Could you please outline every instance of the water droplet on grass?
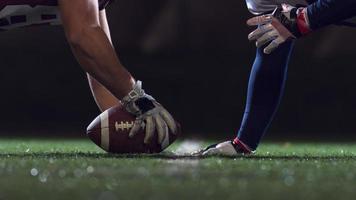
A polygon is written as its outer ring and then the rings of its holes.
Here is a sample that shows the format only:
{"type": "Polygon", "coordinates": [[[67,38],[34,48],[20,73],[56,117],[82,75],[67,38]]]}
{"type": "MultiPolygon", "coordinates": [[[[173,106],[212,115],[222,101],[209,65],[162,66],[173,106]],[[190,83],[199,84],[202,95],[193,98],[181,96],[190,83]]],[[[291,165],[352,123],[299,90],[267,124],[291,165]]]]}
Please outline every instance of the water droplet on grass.
{"type": "Polygon", "coordinates": [[[43,175],[40,175],[39,177],[39,181],[43,183],[47,182],[47,177],[43,175]]]}
{"type": "Polygon", "coordinates": [[[94,167],[90,166],[88,166],[87,169],[86,169],[88,174],[95,172],[94,171],[94,167]]]}
{"type": "Polygon", "coordinates": [[[50,172],[47,170],[45,170],[41,173],[40,173],[38,177],[40,182],[44,183],[47,182],[49,175],[50,177],[50,172]]]}
{"type": "Polygon", "coordinates": [[[33,176],[37,176],[39,172],[36,168],[32,168],[30,171],[31,175],[33,176]]]}

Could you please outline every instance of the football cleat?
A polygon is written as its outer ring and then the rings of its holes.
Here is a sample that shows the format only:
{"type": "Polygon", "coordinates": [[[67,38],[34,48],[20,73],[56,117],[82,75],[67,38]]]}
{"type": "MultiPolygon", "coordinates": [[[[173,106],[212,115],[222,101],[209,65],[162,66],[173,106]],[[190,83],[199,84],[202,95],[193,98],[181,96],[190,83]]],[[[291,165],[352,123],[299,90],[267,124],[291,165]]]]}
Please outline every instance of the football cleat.
{"type": "Polygon", "coordinates": [[[211,145],[199,151],[193,153],[192,155],[195,156],[232,156],[247,155],[255,152],[252,150],[246,145],[238,139],[237,138],[232,141],[226,141],[224,142],[211,145]]]}

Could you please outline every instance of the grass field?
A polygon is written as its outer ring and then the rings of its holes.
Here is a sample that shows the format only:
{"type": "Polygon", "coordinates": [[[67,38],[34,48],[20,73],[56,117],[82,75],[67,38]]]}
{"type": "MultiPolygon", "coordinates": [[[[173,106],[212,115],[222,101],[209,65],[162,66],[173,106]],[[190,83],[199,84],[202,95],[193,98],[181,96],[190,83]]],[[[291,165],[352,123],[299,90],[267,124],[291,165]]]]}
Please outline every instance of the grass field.
{"type": "Polygon", "coordinates": [[[0,139],[0,199],[103,199],[107,200],[118,199],[245,199],[356,199],[356,144],[332,144],[322,143],[318,144],[298,143],[266,143],[262,145],[257,154],[248,157],[230,158],[213,157],[204,159],[196,159],[182,156],[185,152],[198,148],[204,142],[188,141],[178,142],[163,154],[146,156],[110,155],[103,152],[88,140],[0,139]]]}

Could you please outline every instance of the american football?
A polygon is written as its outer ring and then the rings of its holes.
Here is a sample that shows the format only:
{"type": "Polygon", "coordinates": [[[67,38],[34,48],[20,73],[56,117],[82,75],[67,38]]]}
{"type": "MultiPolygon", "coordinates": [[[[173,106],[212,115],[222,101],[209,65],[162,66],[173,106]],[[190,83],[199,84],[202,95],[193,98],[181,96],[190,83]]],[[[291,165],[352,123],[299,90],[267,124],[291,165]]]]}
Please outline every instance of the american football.
{"type": "Polygon", "coordinates": [[[162,151],[175,141],[177,137],[180,133],[180,126],[177,122],[178,130],[177,134],[172,134],[171,131],[161,144],[158,144],[157,139],[157,133],[150,144],[144,144],[145,129],[144,131],[143,127],[140,132],[132,138],[129,138],[129,134],[130,130],[133,126],[136,117],[129,113],[121,106],[115,106],[105,111],[93,120],[87,128],[87,134],[90,139],[96,144],[104,150],[111,153],[158,153],[162,151]]]}

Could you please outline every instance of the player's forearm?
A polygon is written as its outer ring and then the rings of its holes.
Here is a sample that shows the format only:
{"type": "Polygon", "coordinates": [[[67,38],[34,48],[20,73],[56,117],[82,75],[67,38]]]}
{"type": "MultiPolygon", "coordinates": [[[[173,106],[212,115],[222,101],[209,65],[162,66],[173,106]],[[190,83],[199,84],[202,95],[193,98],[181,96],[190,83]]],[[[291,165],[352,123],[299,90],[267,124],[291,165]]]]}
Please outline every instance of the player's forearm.
{"type": "MultiPolygon", "coordinates": [[[[102,112],[114,106],[121,104],[121,103],[111,92],[95,79],[87,73],[88,80],[93,97],[98,107],[102,112]]],[[[110,42],[112,45],[110,30],[106,15],[106,10],[104,9],[99,12],[99,16],[100,26],[102,28],[110,42]]]]}
{"type": "Polygon", "coordinates": [[[103,30],[99,27],[87,27],[81,31],[81,38],[72,38],[71,39],[69,35],[69,40],[76,58],[83,68],[86,71],[101,83],[113,93],[116,97],[120,99],[126,95],[131,91],[134,84],[134,80],[128,71],[123,67],[118,58],[109,40],[103,30]]]}
{"type": "Polygon", "coordinates": [[[352,17],[356,15],[356,0],[319,0],[314,3],[310,4],[307,8],[308,17],[309,21],[310,28],[314,30],[317,29],[321,28],[328,25],[342,21],[352,17]]]}
{"type": "Polygon", "coordinates": [[[88,74],[88,81],[95,101],[101,112],[102,112],[114,106],[121,104],[119,100],[110,93],[112,92],[109,91],[101,84],[88,74]]]}

